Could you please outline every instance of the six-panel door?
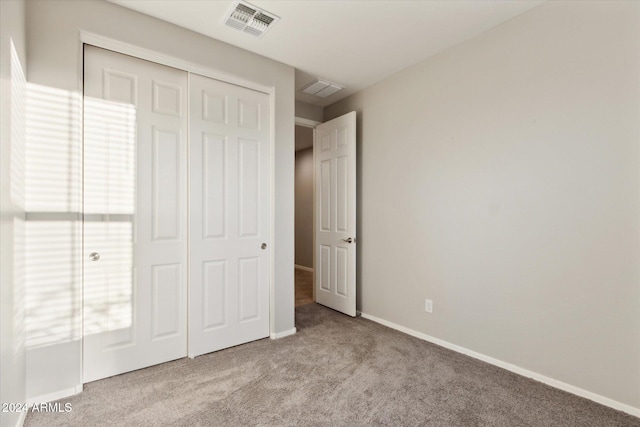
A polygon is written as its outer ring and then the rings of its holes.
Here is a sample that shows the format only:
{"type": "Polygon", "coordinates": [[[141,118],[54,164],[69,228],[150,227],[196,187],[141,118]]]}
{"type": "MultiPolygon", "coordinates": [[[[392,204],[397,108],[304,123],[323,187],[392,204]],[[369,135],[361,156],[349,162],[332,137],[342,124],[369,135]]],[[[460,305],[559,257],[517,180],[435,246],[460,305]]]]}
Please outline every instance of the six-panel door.
{"type": "Polygon", "coordinates": [[[84,97],[84,303],[83,381],[87,382],[182,357],[187,353],[187,142],[187,72],[90,46],[85,46],[84,97]]]}
{"type": "Polygon", "coordinates": [[[190,284],[189,353],[191,357],[269,336],[269,310],[270,198],[269,95],[192,74],[190,82],[190,144],[190,284]]]}
{"type": "Polygon", "coordinates": [[[315,178],[315,201],[316,205],[315,226],[315,277],[316,301],[333,309],[352,316],[356,316],[356,155],[356,113],[352,112],[316,126],[314,146],[315,178]]]}

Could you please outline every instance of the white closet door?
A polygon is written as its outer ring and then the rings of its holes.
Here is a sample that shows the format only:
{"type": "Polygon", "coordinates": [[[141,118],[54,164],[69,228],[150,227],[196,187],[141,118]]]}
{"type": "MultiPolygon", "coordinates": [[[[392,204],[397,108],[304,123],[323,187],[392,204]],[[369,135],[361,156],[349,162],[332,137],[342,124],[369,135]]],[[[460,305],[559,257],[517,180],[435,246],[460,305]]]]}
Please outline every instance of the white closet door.
{"type": "Polygon", "coordinates": [[[270,112],[269,95],[192,74],[190,80],[190,279],[189,306],[189,356],[192,357],[269,336],[270,218],[270,112]]]}
{"type": "Polygon", "coordinates": [[[187,298],[187,193],[187,72],[90,46],[85,46],[84,73],[84,301],[83,379],[87,382],[186,356],[187,350],[187,298]]]}

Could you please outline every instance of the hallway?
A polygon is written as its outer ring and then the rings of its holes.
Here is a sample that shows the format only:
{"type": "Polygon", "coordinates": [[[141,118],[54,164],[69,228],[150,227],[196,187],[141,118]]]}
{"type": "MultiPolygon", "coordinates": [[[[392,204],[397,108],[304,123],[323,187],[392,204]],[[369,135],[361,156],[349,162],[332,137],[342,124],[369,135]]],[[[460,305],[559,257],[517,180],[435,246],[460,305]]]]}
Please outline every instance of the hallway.
{"type": "Polygon", "coordinates": [[[296,268],[295,271],[295,307],[306,305],[314,302],[313,297],[313,273],[311,272],[296,268]]]}

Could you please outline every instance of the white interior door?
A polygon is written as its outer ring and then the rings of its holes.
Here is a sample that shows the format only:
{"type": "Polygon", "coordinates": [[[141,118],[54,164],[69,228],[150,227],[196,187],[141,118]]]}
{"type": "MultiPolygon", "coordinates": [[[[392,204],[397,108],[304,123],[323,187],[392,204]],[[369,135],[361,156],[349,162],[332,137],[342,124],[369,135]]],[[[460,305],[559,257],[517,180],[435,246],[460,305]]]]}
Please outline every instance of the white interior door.
{"type": "Polygon", "coordinates": [[[189,303],[189,356],[192,357],[269,336],[269,288],[271,243],[270,238],[270,97],[266,94],[196,75],[190,74],[190,280],[189,303]]]}
{"type": "Polygon", "coordinates": [[[85,46],[84,67],[84,301],[83,378],[87,382],[186,356],[187,350],[187,298],[187,204],[187,72],[90,46],[85,46]]]}
{"type": "Polygon", "coordinates": [[[316,302],[351,316],[356,316],[356,113],[352,112],[317,126],[314,141],[315,189],[315,292],[316,302]]]}

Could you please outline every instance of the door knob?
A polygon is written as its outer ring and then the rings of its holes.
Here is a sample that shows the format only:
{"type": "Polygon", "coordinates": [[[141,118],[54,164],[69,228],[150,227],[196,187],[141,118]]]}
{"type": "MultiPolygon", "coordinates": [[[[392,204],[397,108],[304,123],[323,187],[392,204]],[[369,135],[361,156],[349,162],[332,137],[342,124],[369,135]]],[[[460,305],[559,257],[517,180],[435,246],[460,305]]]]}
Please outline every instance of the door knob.
{"type": "Polygon", "coordinates": [[[96,252],[92,252],[89,256],[89,259],[92,261],[98,261],[100,258],[100,254],[96,252]]]}
{"type": "Polygon", "coordinates": [[[351,243],[354,242],[354,239],[353,239],[350,237],[346,239],[340,239],[343,241],[347,243],[351,243]]]}
{"type": "Polygon", "coordinates": [[[267,248],[267,244],[266,243],[262,243],[261,245],[261,249],[264,250],[267,248]]]}

